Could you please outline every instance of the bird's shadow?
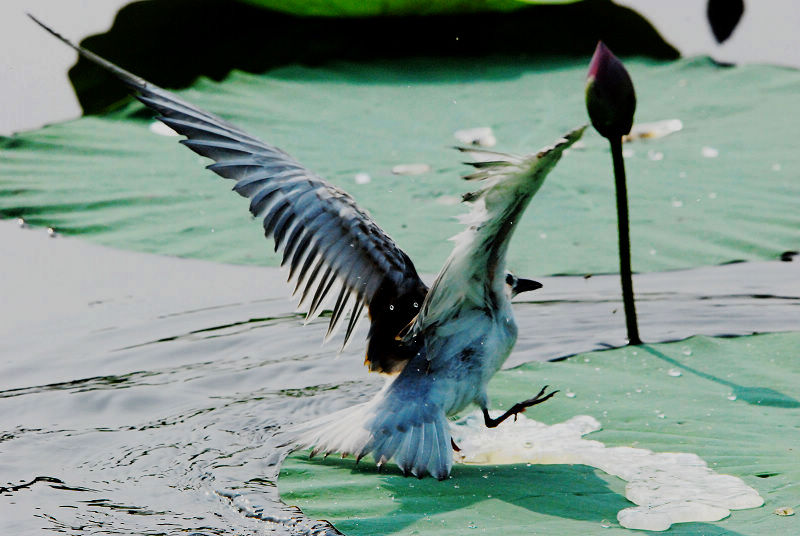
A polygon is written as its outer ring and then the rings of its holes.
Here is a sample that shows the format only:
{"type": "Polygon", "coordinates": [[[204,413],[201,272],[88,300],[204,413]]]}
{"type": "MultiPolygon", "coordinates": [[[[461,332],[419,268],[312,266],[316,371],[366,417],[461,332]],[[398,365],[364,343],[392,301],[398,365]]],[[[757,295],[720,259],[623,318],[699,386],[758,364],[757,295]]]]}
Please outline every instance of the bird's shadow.
{"type": "MultiPolygon", "coordinates": [[[[514,514],[521,508],[544,516],[543,523],[549,518],[568,519],[596,524],[599,533],[601,528],[620,527],[616,519],[619,511],[636,505],[612,489],[595,468],[584,465],[555,464],[551,465],[519,464],[478,466],[456,464],[449,480],[440,482],[432,478],[417,479],[403,476],[395,466],[388,466],[379,479],[378,494],[390,495],[395,509],[374,517],[364,516],[335,522],[336,528],[346,534],[383,534],[399,532],[411,526],[431,522],[440,530],[443,523],[459,534],[461,528],[500,528],[507,534],[528,534],[531,528],[531,518],[514,514]],[[462,511],[457,520],[447,514],[462,511]]],[[[301,464],[335,466],[342,470],[342,477],[364,477],[374,484],[375,464],[362,462],[358,466],[350,459],[329,458],[325,459],[296,459],[301,464]]],[[[681,523],[670,530],[672,534],[693,534],[743,536],[738,532],[706,523],[681,523]]],[[[638,531],[644,534],[663,534],[663,532],[638,531]]],[[[364,501],[374,501],[374,492],[364,501]]],[[[582,523],[580,530],[587,529],[582,523]]]]}

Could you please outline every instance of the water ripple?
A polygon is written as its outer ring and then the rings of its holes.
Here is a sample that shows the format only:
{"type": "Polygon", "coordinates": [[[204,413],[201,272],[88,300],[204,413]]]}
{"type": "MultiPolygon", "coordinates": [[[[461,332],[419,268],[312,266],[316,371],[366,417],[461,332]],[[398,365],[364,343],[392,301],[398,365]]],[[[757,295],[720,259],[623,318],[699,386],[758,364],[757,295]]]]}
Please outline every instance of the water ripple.
{"type": "MultiPolygon", "coordinates": [[[[337,356],[335,343],[322,348],[325,320],[304,326],[283,288],[284,274],[275,269],[223,265],[111,250],[68,239],[38,241],[37,231],[14,230],[33,237],[24,255],[45,255],[50,266],[61,266],[57,284],[43,284],[49,272],[27,266],[0,291],[8,300],[0,329],[0,473],[5,481],[0,487],[0,516],[13,533],[31,533],[44,529],[65,534],[217,534],[339,535],[329,523],[308,519],[302,512],[281,502],[275,484],[284,452],[278,436],[282,427],[368,398],[381,386],[381,378],[366,374],[360,345],[337,356]]],[[[641,332],[647,341],[675,340],[697,333],[724,335],[795,329],[800,325],[800,288],[796,262],[740,264],[637,276],[641,332]]],[[[507,366],[623,345],[625,334],[616,275],[541,278],[545,288],[515,306],[521,338],[507,366]]],[[[732,393],[741,398],[766,395],[731,384],[732,393]]],[[[780,406],[797,401],[769,398],[780,406]]],[[[366,326],[355,339],[365,340],[366,326]]]]}

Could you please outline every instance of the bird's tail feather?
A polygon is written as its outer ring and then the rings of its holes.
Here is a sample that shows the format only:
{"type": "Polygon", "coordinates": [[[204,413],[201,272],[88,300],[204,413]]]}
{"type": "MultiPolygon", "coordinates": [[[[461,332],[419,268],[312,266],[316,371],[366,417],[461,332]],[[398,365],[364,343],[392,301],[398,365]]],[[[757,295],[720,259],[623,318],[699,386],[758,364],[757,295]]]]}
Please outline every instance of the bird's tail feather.
{"type": "Polygon", "coordinates": [[[404,401],[401,406],[384,397],[385,389],[372,400],[290,428],[285,432],[287,439],[286,444],[298,449],[312,448],[310,455],[340,453],[344,456],[354,455],[357,461],[370,453],[379,467],[392,459],[403,472],[421,478],[428,473],[441,481],[449,476],[453,461],[450,427],[444,411],[439,407],[423,400],[404,401]]]}

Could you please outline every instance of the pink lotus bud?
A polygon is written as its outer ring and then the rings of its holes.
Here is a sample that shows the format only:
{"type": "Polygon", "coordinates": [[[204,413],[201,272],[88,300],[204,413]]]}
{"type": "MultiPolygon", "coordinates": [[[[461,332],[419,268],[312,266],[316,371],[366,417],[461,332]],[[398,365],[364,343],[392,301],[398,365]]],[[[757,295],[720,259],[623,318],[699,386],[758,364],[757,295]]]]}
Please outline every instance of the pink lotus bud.
{"type": "Polygon", "coordinates": [[[586,105],[593,126],[601,135],[607,138],[618,138],[629,133],[631,129],[636,105],[636,97],[632,81],[622,62],[600,41],[597,46],[589,66],[586,89],[586,105]]]}

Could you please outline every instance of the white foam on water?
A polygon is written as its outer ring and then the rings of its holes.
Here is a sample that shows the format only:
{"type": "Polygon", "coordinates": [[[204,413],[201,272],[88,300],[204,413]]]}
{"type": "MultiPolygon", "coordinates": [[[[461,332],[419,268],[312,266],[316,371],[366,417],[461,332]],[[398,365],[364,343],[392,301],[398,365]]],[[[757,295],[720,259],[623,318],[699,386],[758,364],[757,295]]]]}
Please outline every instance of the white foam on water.
{"type": "Polygon", "coordinates": [[[730,511],[763,506],[763,498],[739,478],[714,472],[699,456],[689,453],[656,453],[646,449],[627,447],[607,447],[599,441],[583,439],[584,435],[601,429],[601,423],[589,415],[579,415],[561,423],[546,425],[519,415],[516,422],[510,419],[494,429],[485,428],[482,414],[477,411],[453,424],[453,436],[461,451],[456,453],[456,461],[468,464],[581,464],[594,467],[626,481],[625,497],[638,506],[622,509],[617,516],[620,526],[631,529],[665,531],[674,523],[719,521],[730,515],[730,511]]]}

